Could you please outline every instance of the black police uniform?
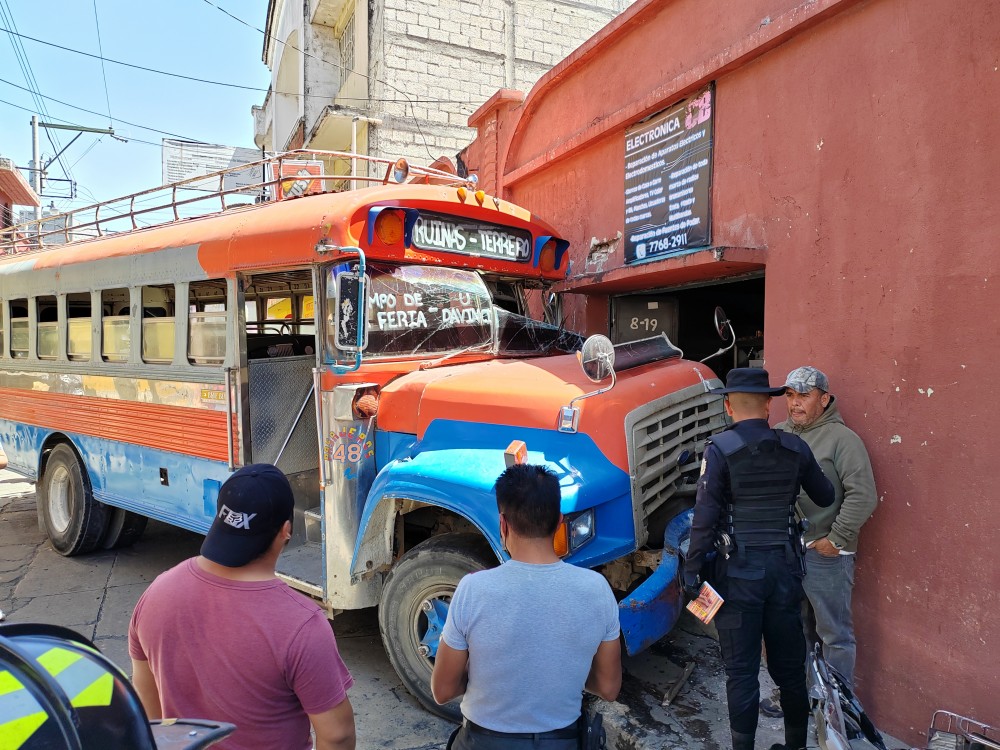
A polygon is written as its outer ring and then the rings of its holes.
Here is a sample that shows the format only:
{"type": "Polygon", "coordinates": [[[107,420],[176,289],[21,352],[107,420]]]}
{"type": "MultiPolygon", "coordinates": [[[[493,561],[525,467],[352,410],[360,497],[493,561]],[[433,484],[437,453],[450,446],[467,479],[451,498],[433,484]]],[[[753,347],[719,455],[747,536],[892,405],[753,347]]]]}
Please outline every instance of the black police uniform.
{"type": "Polygon", "coordinates": [[[688,554],[685,563],[685,583],[689,589],[716,548],[716,541],[729,539],[731,550],[720,549],[705,572],[725,601],[715,619],[727,675],[727,701],[735,750],[752,750],[757,724],[762,637],[766,647],[768,670],[780,690],[788,749],[805,747],[808,706],[805,678],[805,645],[800,615],[803,570],[795,504],[801,485],[813,501],[824,508],[834,502],[834,491],[805,442],[793,434],[772,430],[765,419],[744,419],[710,439],[698,487],[688,554]]]}

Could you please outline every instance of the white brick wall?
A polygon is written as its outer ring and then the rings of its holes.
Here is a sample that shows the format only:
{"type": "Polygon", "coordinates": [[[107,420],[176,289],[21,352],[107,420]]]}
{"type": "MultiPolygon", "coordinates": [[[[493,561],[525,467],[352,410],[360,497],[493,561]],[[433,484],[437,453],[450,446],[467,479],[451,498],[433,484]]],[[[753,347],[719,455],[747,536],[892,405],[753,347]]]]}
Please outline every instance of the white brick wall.
{"type": "Polygon", "coordinates": [[[372,103],[384,123],[372,131],[371,154],[386,157],[403,155],[420,163],[441,154],[452,155],[469,143],[475,133],[465,125],[470,114],[506,84],[527,92],[538,78],[631,4],[635,0],[512,0],[489,0],[473,5],[464,0],[371,0],[372,17],[381,19],[381,27],[372,29],[370,51],[372,69],[383,82],[371,84],[374,99],[406,99],[397,89],[404,91],[415,103],[376,101],[372,103]],[[507,33],[513,6],[514,39],[507,33]]]}
{"type": "MultiPolygon", "coordinates": [[[[270,32],[284,38],[294,37],[307,53],[296,82],[287,85],[298,104],[297,112],[285,113],[285,131],[304,115],[307,137],[328,106],[336,101],[350,110],[382,119],[382,124],[368,129],[369,154],[394,158],[401,155],[423,164],[441,155],[452,156],[469,143],[475,132],[466,126],[468,116],[500,88],[510,86],[527,92],[538,78],[635,0],[483,0],[475,4],[464,0],[356,0],[353,4],[357,29],[355,69],[369,78],[353,76],[348,83],[335,64],[340,62],[340,42],[333,27],[310,23],[302,16],[302,2],[284,0],[270,32]]],[[[259,123],[258,135],[263,138],[274,123],[259,123]]],[[[346,15],[335,22],[341,27],[346,15]]],[[[283,143],[268,144],[280,149],[283,143]]]]}

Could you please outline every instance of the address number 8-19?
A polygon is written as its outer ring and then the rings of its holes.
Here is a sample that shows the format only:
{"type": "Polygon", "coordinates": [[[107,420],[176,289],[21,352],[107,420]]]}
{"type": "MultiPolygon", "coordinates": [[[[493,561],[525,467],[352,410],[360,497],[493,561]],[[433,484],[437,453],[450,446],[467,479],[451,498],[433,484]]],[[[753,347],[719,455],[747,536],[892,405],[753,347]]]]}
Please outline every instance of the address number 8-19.
{"type": "Polygon", "coordinates": [[[643,330],[649,332],[655,332],[658,327],[658,320],[655,318],[645,318],[633,317],[631,319],[630,328],[633,330],[643,330]]]}

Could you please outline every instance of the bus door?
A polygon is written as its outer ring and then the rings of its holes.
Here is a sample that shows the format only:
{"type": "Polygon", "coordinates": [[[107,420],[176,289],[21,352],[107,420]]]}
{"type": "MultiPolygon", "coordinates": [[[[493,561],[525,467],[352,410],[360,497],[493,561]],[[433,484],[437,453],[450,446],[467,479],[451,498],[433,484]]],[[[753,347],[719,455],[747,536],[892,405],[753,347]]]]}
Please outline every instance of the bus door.
{"type": "Polygon", "coordinates": [[[245,353],[246,371],[244,439],[248,448],[246,458],[249,463],[268,463],[277,466],[289,479],[296,497],[292,540],[280,559],[279,570],[295,587],[319,597],[324,595],[323,557],[320,531],[319,457],[313,371],[318,362],[314,312],[313,275],[310,269],[243,274],[240,285],[243,310],[241,345],[245,353]]]}

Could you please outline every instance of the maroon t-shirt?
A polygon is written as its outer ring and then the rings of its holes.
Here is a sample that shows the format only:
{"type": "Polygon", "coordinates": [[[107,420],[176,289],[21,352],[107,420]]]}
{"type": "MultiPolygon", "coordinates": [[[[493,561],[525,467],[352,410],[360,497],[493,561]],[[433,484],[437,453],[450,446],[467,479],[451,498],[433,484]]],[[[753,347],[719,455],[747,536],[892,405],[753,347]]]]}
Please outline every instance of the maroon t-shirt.
{"type": "Polygon", "coordinates": [[[257,582],[231,581],[205,572],[194,557],[159,575],[141,597],[132,616],[129,631],[129,653],[134,660],[147,660],[159,691],[163,717],[204,719],[234,723],[238,729],[218,746],[220,750],[311,749],[309,714],[323,713],[342,702],[354,681],[340,657],[330,624],[319,606],[277,579],[257,582]]]}

